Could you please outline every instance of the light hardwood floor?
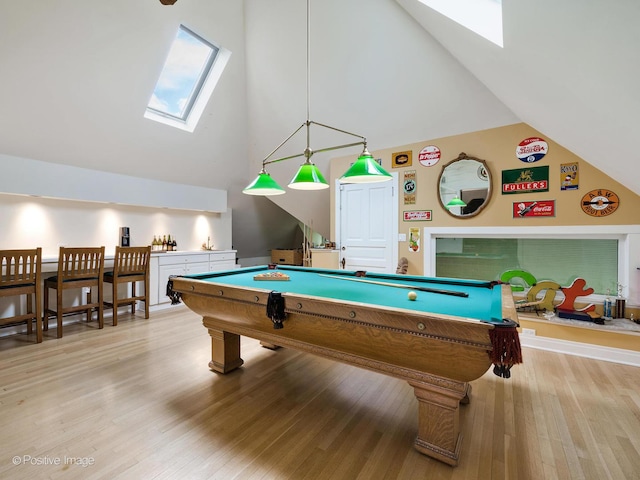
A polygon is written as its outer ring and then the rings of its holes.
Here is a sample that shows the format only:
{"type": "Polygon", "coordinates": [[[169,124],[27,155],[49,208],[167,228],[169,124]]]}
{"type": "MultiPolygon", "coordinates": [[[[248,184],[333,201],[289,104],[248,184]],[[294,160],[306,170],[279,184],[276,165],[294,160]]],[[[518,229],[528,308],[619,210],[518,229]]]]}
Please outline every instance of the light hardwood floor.
{"type": "Polygon", "coordinates": [[[0,338],[0,478],[15,479],[347,479],[640,479],[640,368],[528,349],[524,351],[525,364],[515,367],[508,381],[489,373],[472,383],[471,403],[462,407],[463,445],[459,467],[451,467],[422,455],[412,448],[417,425],[417,402],[410,387],[404,381],[287,349],[267,350],[251,339],[243,339],[243,368],[224,376],[210,372],[207,366],[210,356],[209,337],[199,318],[183,306],[169,311],[152,312],[150,320],[123,314],[115,328],[107,318],[104,330],[83,322],[66,326],[63,339],[55,339],[55,329],[47,331],[42,344],[23,334],[0,338]]]}

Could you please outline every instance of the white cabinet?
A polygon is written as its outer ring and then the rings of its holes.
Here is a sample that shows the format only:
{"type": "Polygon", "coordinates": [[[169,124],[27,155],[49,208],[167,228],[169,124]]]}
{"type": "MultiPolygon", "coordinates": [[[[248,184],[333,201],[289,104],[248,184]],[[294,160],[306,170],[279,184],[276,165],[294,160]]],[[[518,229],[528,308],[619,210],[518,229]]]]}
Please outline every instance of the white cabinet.
{"type": "Polygon", "coordinates": [[[235,251],[218,251],[214,252],[202,251],[197,252],[178,252],[157,254],[152,256],[151,266],[150,270],[152,298],[149,305],[170,303],[170,299],[166,295],[166,290],[169,277],[173,275],[185,275],[203,273],[211,271],[235,268],[235,251]]]}
{"type": "Polygon", "coordinates": [[[204,252],[203,254],[198,253],[182,254],[174,253],[160,256],[158,260],[159,265],[158,272],[158,303],[167,303],[171,301],[166,295],[166,288],[169,277],[173,275],[184,275],[209,272],[209,262],[208,253],[204,252]]]}
{"type": "Polygon", "coordinates": [[[236,258],[235,251],[222,251],[218,252],[211,252],[209,255],[209,271],[214,271],[231,269],[235,268],[236,264],[236,258]]]}

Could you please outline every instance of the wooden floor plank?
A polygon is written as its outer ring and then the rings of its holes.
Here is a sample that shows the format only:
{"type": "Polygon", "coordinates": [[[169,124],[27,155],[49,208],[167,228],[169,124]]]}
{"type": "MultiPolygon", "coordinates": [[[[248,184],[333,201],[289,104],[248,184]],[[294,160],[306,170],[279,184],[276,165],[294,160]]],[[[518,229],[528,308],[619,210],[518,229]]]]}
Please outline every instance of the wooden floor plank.
{"type": "Polygon", "coordinates": [[[242,338],[244,367],[225,376],[209,372],[210,341],[200,319],[185,307],[154,312],[147,321],[140,316],[123,315],[116,328],[107,322],[103,331],[83,322],[66,326],[63,339],[55,339],[55,329],[47,331],[40,345],[24,333],[0,338],[0,453],[0,479],[127,479],[137,478],[346,480],[407,479],[455,480],[468,479],[634,479],[640,471],[640,368],[525,348],[524,363],[513,368],[511,380],[500,379],[489,372],[472,384],[471,403],[461,406],[462,450],[458,467],[451,467],[418,453],[413,447],[417,426],[417,403],[411,387],[400,380],[288,349],[266,350],[255,340],[242,338]],[[76,463],[84,459],[93,463],[83,467],[76,463]],[[77,462],[52,466],[65,459],[77,462]]]}

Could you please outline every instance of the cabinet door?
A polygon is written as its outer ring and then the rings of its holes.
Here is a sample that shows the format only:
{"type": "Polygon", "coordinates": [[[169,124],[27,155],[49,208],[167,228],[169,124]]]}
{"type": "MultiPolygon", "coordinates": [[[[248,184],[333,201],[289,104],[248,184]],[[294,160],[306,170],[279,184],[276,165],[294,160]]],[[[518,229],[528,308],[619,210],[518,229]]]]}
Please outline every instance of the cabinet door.
{"type": "Polygon", "coordinates": [[[215,271],[226,270],[235,268],[235,260],[226,260],[224,261],[211,261],[209,265],[209,270],[211,271],[215,271]]]}
{"type": "Polygon", "coordinates": [[[185,265],[185,274],[192,274],[205,273],[209,272],[209,262],[200,262],[196,263],[189,263],[185,265]]]}
{"type": "Polygon", "coordinates": [[[235,268],[236,256],[235,251],[227,251],[223,252],[219,252],[211,253],[209,257],[209,271],[215,271],[226,270],[235,268]]]}
{"type": "Polygon", "coordinates": [[[166,289],[169,277],[169,276],[174,275],[185,275],[185,264],[178,264],[176,265],[161,265],[159,268],[158,298],[158,303],[169,303],[170,301],[169,297],[166,296],[166,289]]]}
{"type": "Polygon", "coordinates": [[[150,260],[150,269],[149,302],[150,305],[157,305],[159,302],[159,298],[158,294],[159,290],[159,265],[158,258],[152,256],[150,260]]]}

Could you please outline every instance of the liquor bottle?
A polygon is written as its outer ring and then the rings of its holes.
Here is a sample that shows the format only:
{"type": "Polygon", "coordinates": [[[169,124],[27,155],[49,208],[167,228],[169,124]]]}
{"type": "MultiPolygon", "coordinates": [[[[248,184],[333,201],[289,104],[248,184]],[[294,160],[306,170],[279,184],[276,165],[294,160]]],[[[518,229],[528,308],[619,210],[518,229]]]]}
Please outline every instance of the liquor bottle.
{"type": "Polygon", "coordinates": [[[157,237],[154,234],[153,240],[151,246],[152,247],[151,250],[153,251],[157,251],[158,243],[157,237]]]}
{"type": "Polygon", "coordinates": [[[162,251],[166,251],[167,249],[167,239],[166,235],[163,235],[162,247],[162,251]]]}
{"type": "Polygon", "coordinates": [[[175,238],[174,236],[172,244],[172,249],[173,251],[177,251],[177,242],[175,238]]]}

